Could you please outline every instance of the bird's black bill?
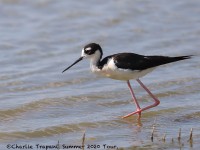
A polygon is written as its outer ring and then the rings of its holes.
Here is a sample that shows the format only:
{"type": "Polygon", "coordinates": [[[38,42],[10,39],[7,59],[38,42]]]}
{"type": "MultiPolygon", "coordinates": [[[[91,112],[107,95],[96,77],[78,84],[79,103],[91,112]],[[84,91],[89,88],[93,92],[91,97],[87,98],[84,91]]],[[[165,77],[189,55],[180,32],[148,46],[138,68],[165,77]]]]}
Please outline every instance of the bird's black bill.
{"type": "Polygon", "coordinates": [[[83,59],[83,57],[81,57],[77,60],[71,65],[64,70],[63,69],[62,73],[69,69],[70,68],[83,59]]]}

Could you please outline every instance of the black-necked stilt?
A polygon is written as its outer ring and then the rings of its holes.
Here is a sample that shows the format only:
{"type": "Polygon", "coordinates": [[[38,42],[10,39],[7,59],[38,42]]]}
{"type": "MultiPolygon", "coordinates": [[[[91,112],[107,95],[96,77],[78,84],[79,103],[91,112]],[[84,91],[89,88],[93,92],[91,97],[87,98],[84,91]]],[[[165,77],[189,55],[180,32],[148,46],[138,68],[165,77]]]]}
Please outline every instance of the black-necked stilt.
{"type": "Polygon", "coordinates": [[[136,106],[136,111],[124,116],[123,118],[125,118],[135,114],[138,114],[140,118],[142,110],[143,111],[149,109],[158,105],[159,105],[160,102],[140,80],[139,78],[143,77],[143,76],[152,71],[157,67],[161,65],[173,62],[191,58],[191,55],[185,56],[172,57],[164,56],[145,56],[137,54],[131,53],[121,53],[115,54],[108,56],[101,60],[103,53],[102,49],[99,44],[94,43],[90,43],[83,48],[82,51],[81,57],[63,71],[64,72],[80,61],[85,58],[89,58],[90,60],[90,67],[92,72],[103,76],[106,77],[118,80],[123,80],[127,82],[130,91],[134,102],[136,106]],[[154,102],[153,104],[148,106],[144,108],[141,108],[136,98],[129,81],[131,79],[136,79],[136,80],[140,85],[142,87],[146,90],[149,95],[153,98],[154,102]]]}

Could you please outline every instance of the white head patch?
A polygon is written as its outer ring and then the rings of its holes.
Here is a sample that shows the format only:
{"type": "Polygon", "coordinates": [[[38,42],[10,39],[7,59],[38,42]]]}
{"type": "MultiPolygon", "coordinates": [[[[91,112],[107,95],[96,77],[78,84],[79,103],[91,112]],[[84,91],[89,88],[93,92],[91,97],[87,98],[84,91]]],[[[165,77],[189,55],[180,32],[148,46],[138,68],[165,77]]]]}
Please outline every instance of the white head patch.
{"type": "Polygon", "coordinates": [[[91,47],[88,47],[84,50],[87,51],[88,51],[92,49],[91,47]]]}

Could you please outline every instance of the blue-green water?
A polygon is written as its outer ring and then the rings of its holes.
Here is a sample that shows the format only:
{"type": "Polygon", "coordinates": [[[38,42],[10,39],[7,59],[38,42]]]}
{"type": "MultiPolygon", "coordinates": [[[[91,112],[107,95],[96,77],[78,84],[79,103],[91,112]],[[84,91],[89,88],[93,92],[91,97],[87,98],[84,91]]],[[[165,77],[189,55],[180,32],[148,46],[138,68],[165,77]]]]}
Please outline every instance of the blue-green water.
{"type": "MultiPolygon", "coordinates": [[[[100,149],[104,149],[104,144],[111,145],[126,149],[198,149],[200,140],[200,76],[200,61],[199,57],[200,51],[200,1],[191,0],[173,1],[156,0],[152,1],[145,0],[103,1],[95,1],[89,0],[85,1],[25,0],[0,0],[0,84],[0,146],[2,150],[6,150],[8,145],[18,144],[22,146],[28,144],[35,149],[37,144],[44,145],[54,145],[58,143],[69,145],[81,145],[83,133],[86,133],[85,145],[100,145],[100,149]],[[144,112],[140,122],[136,120],[137,116],[126,119],[120,117],[135,110],[126,82],[100,78],[91,73],[89,69],[89,62],[83,61],[63,74],[60,72],[79,57],[83,46],[91,42],[98,42],[104,50],[104,56],[120,52],[130,52],[148,55],[165,55],[174,56],[191,54],[195,56],[191,59],[171,64],[158,68],[153,72],[141,79],[160,100],[161,104],[157,107],[144,112]],[[188,142],[190,130],[193,127],[193,144],[188,142]],[[177,139],[179,128],[183,129],[180,143],[177,139]],[[154,141],[150,138],[153,126],[155,126],[154,141]],[[162,141],[162,137],[166,132],[166,142],[162,141]]],[[[135,81],[130,81],[142,107],[152,103],[151,99],[147,94],[135,81]]]]}

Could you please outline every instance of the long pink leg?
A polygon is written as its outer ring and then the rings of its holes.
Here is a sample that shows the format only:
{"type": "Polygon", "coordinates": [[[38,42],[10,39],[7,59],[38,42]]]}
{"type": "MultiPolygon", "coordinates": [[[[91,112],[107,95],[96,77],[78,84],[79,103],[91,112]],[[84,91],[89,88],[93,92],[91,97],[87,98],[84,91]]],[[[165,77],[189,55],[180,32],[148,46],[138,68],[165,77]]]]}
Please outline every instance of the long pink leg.
{"type": "MultiPolygon", "coordinates": [[[[130,83],[129,79],[127,82],[130,92],[132,96],[132,98],[136,106],[136,110],[138,111],[142,110],[141,109],[137,100],[134,93],[132,88],[130,84],[130,83]]],[[[141,112],[138,112],[140,118],[141,115],[141,112]]],[[[123,118],[124,118],[124,117],[123,116],[123,118]]]]}
{"type": "Polygon", "coordinates": [[[132,88],[130,84],[130,81],[128,79],[127,83],[132,96],[134,102],[136,106],[137,110],[140,110],[140,107],[138,102],[136,98],[132,88]]]}
{"type": "Polygon", "coordinates": [[[145,89],[150,96],[154,99],[154,103],[153,104],[141,109],[131,113],[123,117],[124,118],[128,117],[137,113],[141,113],[143,111],[151,108],[156,106],[160,104],[160,102],[150,91],[139,79],[135,80],[145,89]]]}

